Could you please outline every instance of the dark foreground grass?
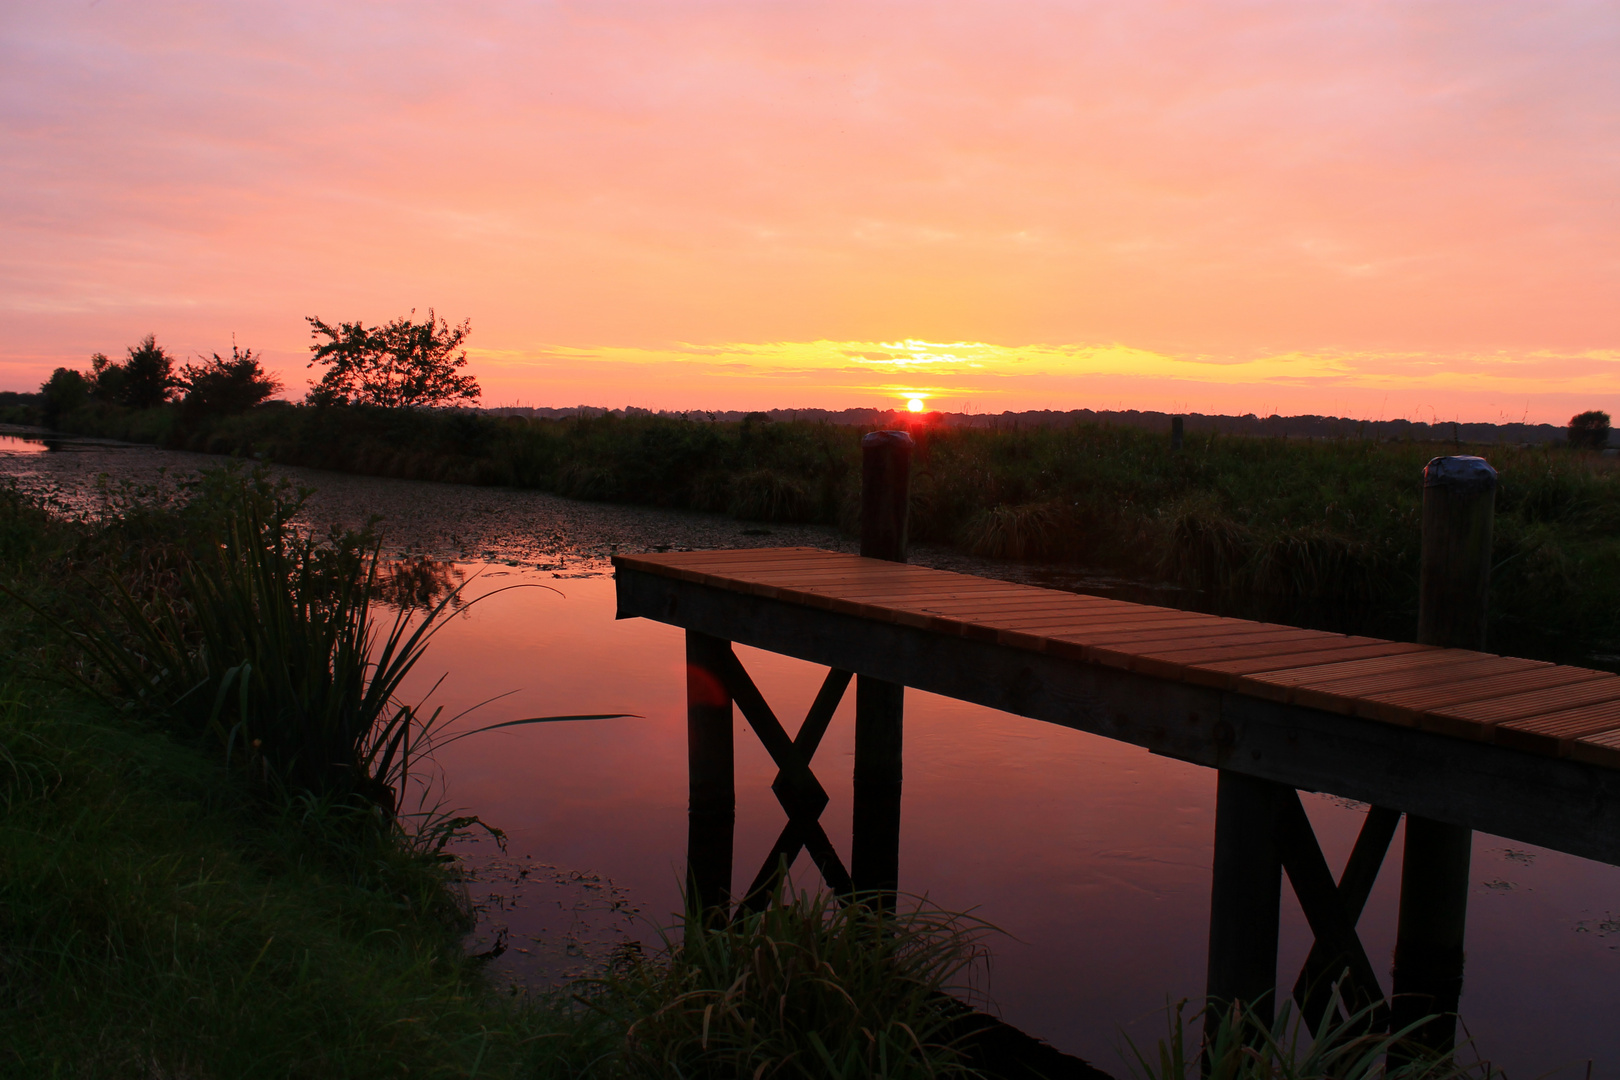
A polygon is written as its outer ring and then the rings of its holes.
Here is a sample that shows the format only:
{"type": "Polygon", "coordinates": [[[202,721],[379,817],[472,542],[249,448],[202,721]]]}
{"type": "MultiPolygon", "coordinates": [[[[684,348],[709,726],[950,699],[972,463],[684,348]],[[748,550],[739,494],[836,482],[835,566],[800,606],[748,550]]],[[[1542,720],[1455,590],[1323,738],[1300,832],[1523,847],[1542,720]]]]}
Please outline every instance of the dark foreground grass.
{"type": "MultiPolygon", "coordinates": [[[[1490,638],[1492,649],[1538,658],[1614,665],[1620,641],[1620,463],[1568,447],[1296,440],[1198,434],[1172,455],[1166,438],[1136,429],[1081,425],[1018,429],[919,429],[912,516],[913,538],[995,558],[1077,562],[1192,589],[1181,603],[1224,613],[1400,638],[1414,633],[1422,466],[1431,456],[1479,452],[1501,471],[1490,638]]],[[[839,426],[758,419],[732,424],[654,416],[534,420],[452,412],[315,408],[280,404],[232,417],[189,422],[172,408],[133,414],[103,405],[71,415],[63,423],[77,431],[161,442],[176,447],[373,475],[541,489],[570,497],[723,512],[748,521],[821,522],[852,531],[858,526],[858,430],[839,426]]]]}
{"type": "Polygon", "coordinates": [[[876,1076],[913,1079],[975,1077],[956,1009],[945,1007],[949,991],[965,995],[987,926],[913,901],[899,916],[860,904],[840,905],[823,893],[780,896],[762,910],[742,912],[732,923],[716,926],[689,915],[680,938],[665,937],[656,957],[624,961],[593,985],[584,1000],[625,1034],[621,1060],[628,1073],[640,1077],[761,1075],[826,1080],[876,1076]]]}
{"type": "MultiPolygon", "coordinates": [[[[0,491],[0,581],[11,592],[0,605],[0,886],[0,1073],[10,1076],[117,1077],[248,1077],[581,1075],[606,1046],[604,1030],[547,1001],[508,999],[487,991],[458,946],[469,916],[448,865],[363,803],[284,788],[269,793],[224,761],[216,743],[174,727],[154,711],[116,706],[59,678],[80,656],[35,608],[96,598],[100,572],[120,566],[125,588],[162,588],[175,553],[129,558],[131,538],[154,530],[162,508],[100,527],[57,521],[13,491],[0,491]]],[[[168,517],[176,552],[185,550],[186,521],[177,514],[168,517]]]]}
{"type": "Polygon", "coordinates": [[[1504,1074],[1476,1055],[1470,1042],[1445,1053],[1415,1052],[1409,1038],[1427,1019],[1396,1032],[1370,1030],[1373,1006],[1343,1019],[1335,993],[1328,1015],[1342,1017],[1313,1034],[1303,1023],[1291,1000],[1281,1001],[1275,1019],[1269,1023],[1241,1005],[1213,1008],[1214,1024],[1205,1024],[1206,1010],[1196,1008],[1189,1017],[1187,1001],[1167,1011],[1167,1035],[1149,1050],[1128,1043],[1130,1072],[1134,1080],[1503,1080],[1504,1074]],[[1188,1027],[1198,1028],[1201,1034],[1189,1037],[1188,1027]]]}
{"type": "Polygon", "coordinates": [[[12,683],[0,712],[0,980],[0,1072],[20,1076],[129,1077],[334,1077],[431,1076],[582,1074],[589,1035],[574,1019],[539,1002],[504,999],[483,990],[457,948],[459,915],[445,870],[372,830],[352,827],[338,806],[290,802],[273,816],[243,797],[230,776],[197,751],[99,716],[82,702],[47,700],[12,683]]]}

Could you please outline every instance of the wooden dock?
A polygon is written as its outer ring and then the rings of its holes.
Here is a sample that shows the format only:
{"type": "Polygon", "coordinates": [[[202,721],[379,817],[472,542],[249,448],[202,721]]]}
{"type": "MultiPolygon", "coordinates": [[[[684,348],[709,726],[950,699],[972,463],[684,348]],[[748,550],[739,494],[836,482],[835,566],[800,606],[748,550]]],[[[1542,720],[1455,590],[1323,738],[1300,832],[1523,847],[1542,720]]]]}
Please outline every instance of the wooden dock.
{"type": "Polygon", "coordinates": [[[1418,635],[1432,644],[1386,641],[1136,604],[904,564],[907,439],[877,432],[866,439],[862,556],[801,547],[616,556],[618,615],[655,619],[687,630],[690,805],[688,863],[690,888],[711,911],[756,902],[802,848],[835,890],[881,897],[899,888],[903,689],[911,687],[1099,735],[1218,770],[1209,953],[1209,996],[1216,1001],[1245,1000],[1267,1015],[1276,988],[1280,882],[1286,873],[1317,941],[1292,990],[1313,1028],[1323,1020],[1330,985],[1397,1028],[1442,1013],[1419,1032],[1423,1043],[1449,1046],[1461,983],[1472,830],[1620,865],[1620,675],[1445,646],[1482,642],[1495,472],[1477,458],[1436,458],[1425,475],[1424,583],[1418,635]],[[744,890],[733,884],[733,705],[741,711],[780,769],[773,789],[790,819],[767,861],[744,890]],[[818,822],[828,797],[810,768],[815,750],[852,678],[857,683],[854,827],[848,868],[818,822]],[[732,642],[797,657],[831,669],[810,713],[790,736],[737,659],[732,642]],[[1407,821],[1393,986],[1387,994],[1355,928],[1403,814],[1407,821]],[[1370,805],[1359,838],[1342,873],[1333,876],[1299,800],[1299,790],[1331,793],[1370,805]]]}
{"type": "Polygon", "coordinates": [[[728,640],[1116,739],[1187,761],[1405,810],[1528,843],[1620,865],[1620,675],[1479,652],[1357,637],[1130,603],[809,548],[787,548],[616,556],[620,615],[646,617],[728,640]]]}

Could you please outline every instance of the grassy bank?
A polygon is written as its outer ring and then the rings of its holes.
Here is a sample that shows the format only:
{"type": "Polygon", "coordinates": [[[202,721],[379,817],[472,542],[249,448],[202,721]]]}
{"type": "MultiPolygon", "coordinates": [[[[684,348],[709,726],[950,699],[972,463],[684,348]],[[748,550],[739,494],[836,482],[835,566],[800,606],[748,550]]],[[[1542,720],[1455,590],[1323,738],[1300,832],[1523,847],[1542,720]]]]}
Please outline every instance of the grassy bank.
{"type": "MultiPolygon", "coordinates": [[[[1065,428],[920,430],[913,504],[913,537],[988,557],[1079,562],[1198,590],[1187,602],[1210,610],[1395,637],[1414,630],[1421,467],[1435,454],[1475,452],[1490,458],[1500,471],[1492,647],[1532,657],[1603,664],[1620,649],[1620,473],[1599,454],[1550,445],[1532,448],[1362,441],[1317,441],[1196,435],[1175,455],[1163,437],[1133,429],[1090,425],[1065,428]]],[[[187,421],[173,407],[136,413],[96,405],[63,419],[69,430],[361,474],[538,489],[576,498],[716,511],[751,521],[804,521],[856,528],[859,431],[833,425],[755,420],[729,424],[655,417],[530,420],[451,412],[324,409],[279,404],[237,416],[187,421]]]]}
{"type": "Polygon", "coordinates": [[[948,992],[976,956],[974,935],[934,911],[879,918],[814,897],[787,897],[760,916],[718,929],[699,924],[561,994],[534,996],[497,992],[459,946],[472,917],[442,841],[469,820],[412,812],[410,766],[390,754],[421,720],[388,693],[389,662],[409,652],[398,634],[371,631],[364,593],[377,578],[366,536],[302,537],[287,526],[298,496],[263,479],[226,471],[192,486],[126,491],[105,521],[65,521],[12,488],[0,487],[0,691],[0,1074],[73,1077],[682,1077],[974,1077],[948,992]]]}
{"type": "Polygon", "coordinates": [[[115,684],[41,611],[118,616],[112,598],[122,591],[148,611],[195,602],[176,592],[178,571],[208,537],[208,509],[154,497],[137,501],[122,518],[98,524],[56,521],[38,505],[0,488],[0,640],[0,800],[0,1064],[7,1075],[108,1077],[321,1076],[473,1075],[478,1069],[567,1076],[591,1048],[569,1016],[538,1002],[514,1002],[486,993],[458,945],[468,917],[448,865],[360,803],[291,787],[269,790],[204,732],[188,731],[145,703],[117,700],[115,684]],[[562,1030],[571,1039],[530,1041],[562,1030]]]}

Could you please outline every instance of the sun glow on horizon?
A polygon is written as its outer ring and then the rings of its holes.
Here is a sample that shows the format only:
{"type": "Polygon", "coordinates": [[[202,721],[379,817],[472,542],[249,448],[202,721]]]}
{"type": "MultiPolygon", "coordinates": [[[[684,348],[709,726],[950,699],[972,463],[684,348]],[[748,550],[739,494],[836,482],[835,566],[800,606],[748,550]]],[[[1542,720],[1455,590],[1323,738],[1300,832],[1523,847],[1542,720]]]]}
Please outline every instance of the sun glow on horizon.
{"type": "Polygon", "coordinates": [[[1033,409],[1123,409],[1242,414],[1313,414],[1388,419],[1563,423],[1572,414],[1620,393],[1620,351],[1609,349],[1522,352],[1318,351],[1171,354],[1120,343],[1016,344],[958,341],[945,346],[925,342],[823,340],[670,344],[666,347],[535,345],[525,348],[468,350],[489,404],[520,402],[543,405],[610,404],[673,410],[890,407],[912,412],[913,399],[926,411],[998,413],[1033,409]]]}
{"type": "Polygon", "coordinates": [[[924,409],[924,401],[919,397],[910,397],[906,406],[911,413],[921,413],[924,409]]]}

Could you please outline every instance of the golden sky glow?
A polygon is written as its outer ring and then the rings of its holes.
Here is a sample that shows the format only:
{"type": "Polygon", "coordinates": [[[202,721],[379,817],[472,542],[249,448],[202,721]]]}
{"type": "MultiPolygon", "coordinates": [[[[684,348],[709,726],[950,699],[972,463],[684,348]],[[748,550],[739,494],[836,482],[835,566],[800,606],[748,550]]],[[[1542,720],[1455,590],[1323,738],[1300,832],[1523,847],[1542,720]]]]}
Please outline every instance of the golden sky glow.
{"type": "Polygon", "coordinates": [[[55,366],[118,350],[150,331],[182,356],[251,345],[301,389],[307,315],[381,322],[415,307],[473,321],[473,364],[491,404],[598,404],[677,408],[902,406],[917,394],[932,408],[1141,408],[1559,421],[1588,406],[1620,411],[1620,96],[1620,10],[1587,2],[1255,3],[730,2],[209,4],[122,0],[76,5],[0,3],[0,389],[31,389],[55,366]]]}

